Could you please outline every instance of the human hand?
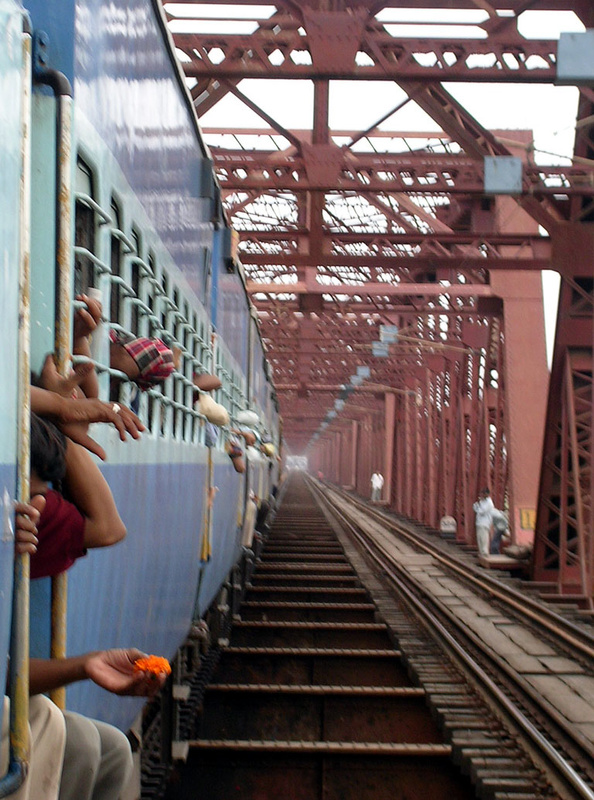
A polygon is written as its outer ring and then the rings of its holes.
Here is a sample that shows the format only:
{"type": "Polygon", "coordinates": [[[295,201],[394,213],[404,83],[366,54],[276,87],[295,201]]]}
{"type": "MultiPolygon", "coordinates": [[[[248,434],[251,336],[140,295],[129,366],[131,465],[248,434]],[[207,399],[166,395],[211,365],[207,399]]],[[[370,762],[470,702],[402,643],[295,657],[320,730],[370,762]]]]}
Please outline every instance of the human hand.
{"type": "Polygon", "coordinates": [[[40,376],[40,383],[42,388],[56,393],[63,397],[72,398],[80,398],[84,397],[84,393],[80,389],[80,384],[94,371],[94,365],[89,362],[78,363],[71,372],[66,376],[61,375],[58,371],[52,354],[47,354],[40,376]]]}
{"type": "Polygon", "coordinates": [[[135,648],[124,648],[103,651],[89,655],[85,665],[85,670],[88,678],[106,690],[118,695],[133,696],[154,696],[164,684],[167,677],[165,673],[156,674],[139,671],[134,666],[137,659],[142,658],[145,654],[135,648]]]}
{"type": "Polygon", "coordinates": [[[37,550],[38,539],[37,538],[37,525],[46,502],[45,497],[41,495],[36,495],[31,499],[30,503],[20,502],[15,502],[15,549],[18,554],[34,554],[37,550]]]}
{"type": "Polygon", "coordinates": [[[144,431],[145,427],[135,413],[122,404],[104,402],[95,398],[85,398],[87,399],[64,400],[64,407],[58,424],[63,433],[76,442],[80,444],[103,460],[107,457],[105,451],[87,434],[87,424],[94,422],[105,422],[113,424],[117,428],[121,440],[126,441],[127,434],[136,439],[140,439],[140,432],[144,431]]]}
{"type": "Polygon", "coordinates": [[[102,309],[100,300],[90,298],[87,294],[81,294],[76,297],[77,300],[85,303],[87,308],[81,308],[77,310],[74,316],[73,327],[73,336],[74,340],[89,336],[97,327],[101,321],[102,309]]]}

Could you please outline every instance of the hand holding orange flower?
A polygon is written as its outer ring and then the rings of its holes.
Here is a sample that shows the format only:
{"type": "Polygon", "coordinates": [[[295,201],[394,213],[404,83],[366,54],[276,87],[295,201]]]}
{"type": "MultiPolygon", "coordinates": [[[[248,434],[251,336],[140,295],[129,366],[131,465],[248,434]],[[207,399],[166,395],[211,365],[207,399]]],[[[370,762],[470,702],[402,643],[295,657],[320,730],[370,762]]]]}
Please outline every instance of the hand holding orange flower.
{"type": "Polygon", "coordinates": [[[156,676],[163,674],[168,675],[171,673],[171,666],[166,658],[154,655],[148,655],[150,656],[141,657],[135,660],[134,665],[134,671],[149,673],[156,676]]]}
{"type": "Polygon", "coordinates": [[[166,659],[154,656],[147,656],[135,647],[126,649],[120,648],[88,654],[85,658],[84,667],[86,676],[105,689],[119,695],[142,696],[154,696],[164,684],[167,676],[172,670],[166,659]]]}

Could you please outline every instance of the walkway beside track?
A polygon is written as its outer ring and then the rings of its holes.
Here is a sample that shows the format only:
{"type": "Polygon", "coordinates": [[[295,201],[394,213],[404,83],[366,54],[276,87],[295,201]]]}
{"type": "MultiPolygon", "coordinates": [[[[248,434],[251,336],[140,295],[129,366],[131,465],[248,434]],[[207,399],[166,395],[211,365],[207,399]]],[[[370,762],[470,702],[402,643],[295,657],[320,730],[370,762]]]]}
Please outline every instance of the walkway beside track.
{"type": "MultiPolygon", "coordinates": [[[[420,553],[412,546],[386,530],[379,523],[360,514],[356,524],[369,531],[386,555],[393,559],[413,578],[421,584],[428,597],[463,622],[467,629],[496,653],[504,663],[520,675],[559,717],[572,727],[589,747],[594,750],[594,664],[559,655],[552,646],[502,611],[496,604],[477,597],[473,590],[450,574],[430,554],[420,553]]],[[[332,496],[333,490],[327,486],[324,491],[332,496]]],[[[344,502],[341,494],[336,492],[335,497],[344,502]]],[[[456,548],[445,542],[446,547],[456,548]]]]}

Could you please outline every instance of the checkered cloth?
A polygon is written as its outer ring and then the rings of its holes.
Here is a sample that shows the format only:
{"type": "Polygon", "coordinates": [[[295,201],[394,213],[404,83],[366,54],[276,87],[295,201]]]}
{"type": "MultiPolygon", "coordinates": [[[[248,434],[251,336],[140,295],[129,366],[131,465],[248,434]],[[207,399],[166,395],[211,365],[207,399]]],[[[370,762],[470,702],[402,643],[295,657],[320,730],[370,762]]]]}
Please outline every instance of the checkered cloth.
{"type": "Polygon", "coordinates": [[[158,338],[151,339],[144,337],[135,338],[112,330],[110,334],[111,341],[122,345],[137,364],[139,371],[139,376],[134,380],[144,391],[157,383],[163,382],[175,369],[172,351],[158,338]]]}

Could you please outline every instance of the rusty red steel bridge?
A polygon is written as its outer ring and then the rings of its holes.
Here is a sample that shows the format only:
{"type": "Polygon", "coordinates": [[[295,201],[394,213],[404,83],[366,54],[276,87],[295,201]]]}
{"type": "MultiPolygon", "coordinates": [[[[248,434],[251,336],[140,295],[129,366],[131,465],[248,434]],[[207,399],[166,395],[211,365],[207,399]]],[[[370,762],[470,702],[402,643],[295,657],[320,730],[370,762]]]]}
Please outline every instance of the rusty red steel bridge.
{"type": "Polygon", "coordinates": [[[515,542],[533,544],[531,577],[589,609],[594,609],[594,548],[592,452],[594,265],[594,61],[574,70],[583,42],[592,47],[594,4],[586,0],[408,0],[405,4],[359,0],[279,0],[268,6],[239,1],[224,8],[208,0],[181,0],[163,5],[197,113],[211,149],[213,174],[222,188],[227,216],[238,235],[236,258],[260,324],[282,417],[286,453],[307,454],[311,469],[366,496],[374,469],[385,474],[384,496],[389,508],[436,527],[443,515],[455,516],[459,541],[474,542],[473,503],[480,488],[489,485],[496,507],[508,509],[515,542]],[[573,156],[562,160],[535,154],[532,131],[486,129],[454,95],[460,83],[481,86],[486,104],[493,85],[574,85],[579,92],[573,156]],[[341,129],[330,127],[332,90],[346,81],[385,87],[385,109],[373,123],[341,129]],[[256,102],[249,87],[282,80],[290,104],[292,86],[308,84],[313,109],[298,128],[283,127],[269,103],[256,102]],[[541,270],[554,270],[562,277],[552,365],[547,367],[541,270]],[[544,40],[522,33],[525,19],[562,11],[583,26],[578,33],[544,40]],[[229,100],[245,110],[251,126],[209,126],[207,113],[229,100]],[[398,128],[398,117],[413,108],[432,121],[428,131],[398,128]],[[207,33],[219,19],[219,33],[207,33]]]}

